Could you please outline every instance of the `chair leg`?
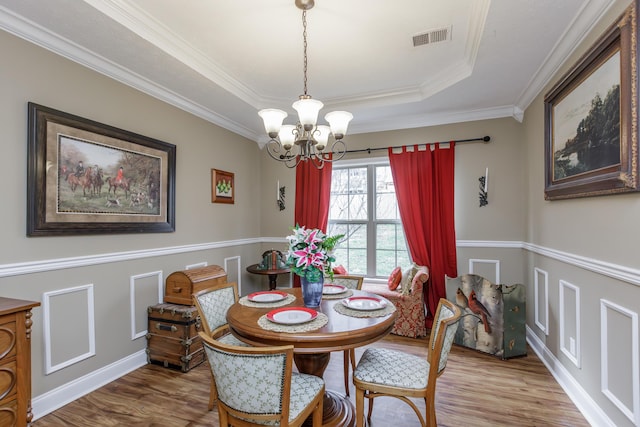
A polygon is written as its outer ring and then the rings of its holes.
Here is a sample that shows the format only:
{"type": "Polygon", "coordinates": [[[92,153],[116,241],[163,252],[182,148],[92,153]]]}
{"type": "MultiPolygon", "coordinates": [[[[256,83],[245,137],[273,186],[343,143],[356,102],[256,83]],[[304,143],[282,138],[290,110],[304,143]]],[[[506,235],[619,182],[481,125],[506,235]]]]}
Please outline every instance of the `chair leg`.
{"type": "Polygon", "coordinates": [[[344,350],[343,354],[344,364],[344,376],[345,392],[347,397],[351,396],[350,395],[349,386],[349,366],[351,358],[350,355],[350,350],[344,350]]]}
{"type": "Polygon", "coordinates": [[[220,426],[225,426],[225,427],[229,425],[228,414],[224,408],[219,403],[218,407],[219,423],[220,426]]]}
{"type": "Polygon", "coordinates": [[[436,413],[435,408],[435,399],[430,397],[429,398],[425,397],[426,414],[425,423],[427,427],[430,426],[437,427],[436,413]]]}
{"type": "Polygon", "coordinates": [[[316,408],[312,414],[312,427],[321,427],[323,422],[323,398],[321,397],[318,404],[316,408]]]}
{"type": "Polygon", "coordinates": [[[371,418],[373,407],[374,402],[374,398],[369,395],[368,398],[368,404],[369,402],[368,408],[368,412],[367,419],[370,420],[371,418]]]}
{"type": "Polygon", "coordinates": [[[356,387],[356,427],[364,427],[364,390],[360,389],[356,387]]]}

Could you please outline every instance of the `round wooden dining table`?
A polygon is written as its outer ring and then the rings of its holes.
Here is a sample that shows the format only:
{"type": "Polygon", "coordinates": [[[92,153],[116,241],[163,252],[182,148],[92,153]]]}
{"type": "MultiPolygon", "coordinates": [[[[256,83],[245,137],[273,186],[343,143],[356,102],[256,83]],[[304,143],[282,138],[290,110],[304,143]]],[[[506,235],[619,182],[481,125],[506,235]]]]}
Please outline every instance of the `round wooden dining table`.
{"type": "MultiPolygon", "coordinates": [[[[317,311],[326,315],[329,321],[321,328],[307,332],[279,332],[263,329],[258,323],[259,318],[274,308],[250,307],[237,302],[227,311],[227,320],[231,331],[238,339],[253,345],[294,345],[294,359],[299,372],[310,374],[322,377],[329,362],[331,352],[344,350],[362,346],[378,341],[391,331],[397,316],[397,311],[380,317],[354,317],[338,313],[334,308],[334,304],[341,304],[341,299],[323,299],[317,311]]],[[[330,390],[325,390],[323,413],[323,426],[355,426],[355,406],[344,394],[330,390]]],[[[300,288],[281,289],[295,296],[296,300],[285,307],[304,306],[300,288]]],[[[366,296],[385,299],[379,296],[364,291],[352,290],[354,296],[366,296]]],[[[387,305],[392,303],[386,299],[387,305]]]]}

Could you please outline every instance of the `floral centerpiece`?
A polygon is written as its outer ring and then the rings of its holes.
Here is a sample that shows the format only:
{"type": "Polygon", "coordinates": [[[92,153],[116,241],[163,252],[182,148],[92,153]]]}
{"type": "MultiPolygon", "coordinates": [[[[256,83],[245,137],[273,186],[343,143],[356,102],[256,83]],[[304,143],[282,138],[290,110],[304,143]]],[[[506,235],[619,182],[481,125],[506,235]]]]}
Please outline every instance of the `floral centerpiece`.
{"type": "Polygon", "coordinates": [[[319,305],[322,295],[322,289],[325,273],[332,277],[333,275],[331,264],[336,261],[332,251],[338,242],[345,235],[328,236],[319,229],[307,229],[303,226],[296,225],[293,229],[294,234],[287,237],[289,248],[286,258],[291,271],[301,277],[301,281],[305,305],[314,307],[319,305]]]}

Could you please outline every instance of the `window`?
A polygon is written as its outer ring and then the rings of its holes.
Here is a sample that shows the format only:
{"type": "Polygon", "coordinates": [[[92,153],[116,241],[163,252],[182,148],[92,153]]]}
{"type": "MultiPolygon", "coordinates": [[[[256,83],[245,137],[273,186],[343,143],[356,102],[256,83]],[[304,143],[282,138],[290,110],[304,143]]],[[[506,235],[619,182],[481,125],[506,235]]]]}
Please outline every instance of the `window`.
{"type": "Polygon", "coordinates": [[[388,163],[365,164],[339,167],[335,163],[333,168],[328,233],[332,235],[337,234],[345,234],[345,238],[335,252],[337,265],[343,264],[349,273],[377,277],[386,278],[396,266],[407,266],[411,263],[399,214],[391,171],[388,163]]]}

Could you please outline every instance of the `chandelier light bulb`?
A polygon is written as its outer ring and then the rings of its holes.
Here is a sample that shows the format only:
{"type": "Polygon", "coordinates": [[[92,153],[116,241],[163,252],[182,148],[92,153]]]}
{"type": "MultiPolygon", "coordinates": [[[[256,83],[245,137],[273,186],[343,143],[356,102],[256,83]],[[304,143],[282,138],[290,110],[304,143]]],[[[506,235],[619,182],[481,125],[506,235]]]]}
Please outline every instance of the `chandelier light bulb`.
{"type": "Polygon", "coordinates": [[[302,98],[291,105],[297,111],[300,124],[308,131],[312,129],[317,122],[318,113],[323,106],[323,102],[310,98],[302,98]]]}
{"type": "Polygon", "coordinates": [[[259,116],[263,119],[265,129],[270,138],[275,138],[278,134],[283,122],[284,118],[286,118],[288,114],[285,111],[277,109],[264,109],[258,112],[259,116]]]}
{"type": "Polygon", "coordinates": [[[297,133],[296,130],[296,126],[292,125],[283,125],[280,130],[278,134],[279,139],[282,146],[284,150],[288,151],[292,148],[296,138],[297,133]]]}
{"type": "Polygon", "coordinates": [[[334,136],[337,140],[341,140],[344,136],[346,134],[349,122],[352,120],[353,116],[351,113],[344,111],[335,111],[325,114],[325,120],[330,123],[331,130],[334,136]]]}
{"type": "Polygon", "coordinates": [[[313,137],[316,142],[315,147],[316,151],[323,151],[327,145],[329,135],[331,131],[329,126],[325,125],[318,125],[315,132],[314,131],[313,137]]]}

